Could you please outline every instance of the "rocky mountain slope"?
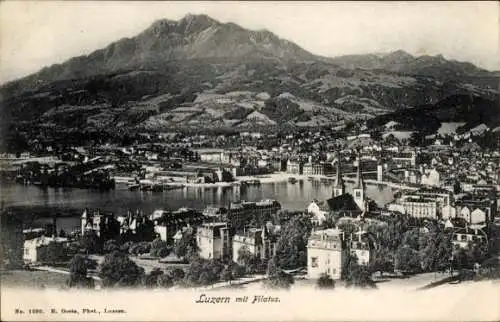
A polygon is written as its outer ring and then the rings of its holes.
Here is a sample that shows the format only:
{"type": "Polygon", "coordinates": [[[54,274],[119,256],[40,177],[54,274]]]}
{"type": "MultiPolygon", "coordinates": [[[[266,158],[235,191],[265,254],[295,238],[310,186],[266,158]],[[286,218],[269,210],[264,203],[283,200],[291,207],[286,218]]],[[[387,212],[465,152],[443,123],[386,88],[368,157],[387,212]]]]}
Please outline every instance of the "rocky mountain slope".
{"type": "Polygon", "coordinates": [[[68,128],[77,130],[112,127],[129,129],[162,131],[175,129],[226,128],[239,130],[258,127],[287,125],[302,126],[340,125],[350,121],[364,120],[398,110],[436,103],[452,95],[471,94],[493,101],[497,98],[498,77],[471,64],[448,61],[441,57],[414,57],[401,51],[385,55],[345,56],[331,59],[317,56],[267,31],[251,31],[231,23],[221,23],[204,15],[189,15],[179,21],[159,20],[135,37],[122,39],[88,55],[77,57],[63,63],[44,68],[39,72],[0,87],[0,105],[2,109],[2,131],[11,131],[14,124],[20,123],[68,128]]]}

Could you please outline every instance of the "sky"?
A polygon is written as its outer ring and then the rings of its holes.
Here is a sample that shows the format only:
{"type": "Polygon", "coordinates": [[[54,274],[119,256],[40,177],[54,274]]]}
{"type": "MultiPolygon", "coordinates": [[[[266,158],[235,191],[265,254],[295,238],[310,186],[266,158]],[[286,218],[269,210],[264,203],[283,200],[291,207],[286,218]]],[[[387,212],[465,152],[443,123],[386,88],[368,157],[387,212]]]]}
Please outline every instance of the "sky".
{"type": "Polygon", "coordinates": [[[387,52],[402,49],[414,55],[433,55],[442,54],[445,58],[471,62],[480,67],[492,70],[500,70],[500,5],[496,2],[277,2],[215,2],[109,1],[18,1],[8,0],[0,2],[0,83],[22,77],[37,71],[45,66],[63,62],[72,57],[90,53],[124,37],[132,37],[148,27],[156,20],[165,18],[177,20],[189,13],[195,14],[204,13],[222,22],[233,22],[249,29],[266,29],[281,37],[292,41],[312,53],[325,56],[387,52]]]}

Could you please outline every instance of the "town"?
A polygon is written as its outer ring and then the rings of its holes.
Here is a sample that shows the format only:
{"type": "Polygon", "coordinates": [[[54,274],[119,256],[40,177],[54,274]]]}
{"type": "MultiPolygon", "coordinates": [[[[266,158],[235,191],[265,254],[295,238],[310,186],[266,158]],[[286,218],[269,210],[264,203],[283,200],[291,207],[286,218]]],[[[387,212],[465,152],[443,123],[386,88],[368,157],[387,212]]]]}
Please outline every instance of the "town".
{"type": "Polygon", "coordinates": [[[86,141],[76,135],[61,142],[57,133],[26,133],[22,139],[25,149],[15,154],[1,154],[1,176],[3,184],[40,189],[71,189],[94,190],[99,194],[116,189],[128,194],[162,195],[189,188],[244,191],[275,183],[302,187],[308,184],[320,184],[330,191],[330,197],[304,200],[301,209],[287,209],[282,200],[268,199],[243,200],[237,196],[229,200],[194,208],[183,205],[177,209],[157,209],[146,211],[140,207],[117,213],[90,204],[79,210],[79,223],[67,231],[61,227],[55,214],[49,214],[44,226],[33,227],[21,221],[14,208],[2,205],[2,245],[5,256],[3,268],[50,272],[66,276],[66,287],[87,287],[94,288],[126,286],[176,288],[220,288],[257,283],[276,289],[289,288],[295,283],[310,281],[320,288],[333,288],[336,284],[348,287],[376,288],[378,280],[384,276],[408,276],[433,272],[446,272],[442,279],[448,281],[498,277],[499,269],[500,129],[482,125],[459,134],[453,132],[422,136],[417,132],[398,131],[398,122],[391,121],[378,128],[369,128],[362,123],[340,128],[296,129],[285,131],[252,131],[236,133],[141,133],[124,136],[98,135],[100,142],[86,141]],[[369,189],[388,189],[394,192],[391,198],[382,202],[369,197],[369,189]]]}

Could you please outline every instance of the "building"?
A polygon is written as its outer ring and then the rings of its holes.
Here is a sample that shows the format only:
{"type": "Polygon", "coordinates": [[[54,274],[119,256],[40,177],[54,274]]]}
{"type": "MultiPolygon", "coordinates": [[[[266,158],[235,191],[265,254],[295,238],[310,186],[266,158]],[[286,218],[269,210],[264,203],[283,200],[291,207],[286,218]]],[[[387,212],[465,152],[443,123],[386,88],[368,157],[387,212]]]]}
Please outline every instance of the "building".
{"type": "Polygon", "coordinates": [[[398,152],[392,155],[391,158],[392,162],[400,167],[415,167],[416,165],[416,152],[414,151],[410,151],[406,152],[398,152]]]}
{"type": "Polygon", "coordinates": [[[456,218],[456,209],[454,206],[450,205],[447,205],[443,207],[441,211],[441,216],[443,220],[448,220],[454,218],[456,218]]]}
{"type": "Polygon", "coordinates": [[[472,224],[480,224],[489,225],[494,219],[497,215],[498,210],[497,207],[497,201],[495,195],[491,195],[487,196],[479,194],[473,194],[464,196],[455,202],[454,207],[455,207],[456,217],[460,217],[464,219],[467,223],[472,224]]]}
{"type": "Polygon", "coordinates": [[[421,176],[421,184],[425,185],[438,187],[440,184],[440,173],[435,169],[433,169],[425,173],[421,176]]]}
{"type": "Polygon", "coordinates": [[[462,248],[467,249],[471,243],[479,243],[479,244],[487,242],[487,235],[481,228],[473,226],[471,227],[466,226],[465,228],[458,228],[453,232],[452,243],[455,248],[462,248]]]}
{"type": "Polygon", "coordinates": [[[368,265],[372,258],[372,252],[373,248],[369,241],[365,237],[367,232],[360,230],[354,234],[358,235],[356,238],[352,238],[349,242],[349,249],[352,254],[356,256],[358,264],[363,265],[368,265]]]}
{"type": "Polygon", "coordinates": [[[250,202],[242,201],[238,203],[230,203],[227,212],[221,211],[221,221],[227,222],[230,228],[234,231],[239,230],[252,224],[257,227],[263,225],[270,220],[271,216],[281,209],[281,204],[275,200],[263,200],[256,202],[250,202]]]}
{"type": "Polygon", "coordinates": [[[62,256],[64,243],[68,242],[68,238],[54,237],[49,237],[41,236],[29,240],[25,240],[23,248],[23,259],[25,263],[36,263],[45,261],[46,252],[50,244],[54,244],[57,249],[62,256]]]}
{"type": "Polygon", "coordinates": [[[289,159],[287,162],[286,168],[286,172],[292,174],[302,174],[302,164],[298,161],[293,161],[289,159]]]}
{"type": "Polygon", "coordinates": [[[204,222],[206,217],[198,211],[188,208],[180,208],[175,211],[155,210],[149,219],[153,222],[155,232],[162,240],[167,241],[167,237],[169,239],[173,238],[174,234],[186,227],[196,227],[204,222]]]}
{"type": "Polygon", "coordinates": [[[404,181],[409,183],[416,184],[420,182],[421,182],[421,176],[420,172],[416,169],[406,169],[404,172],[404,181]]]}
{"type": "MultiPolygon", "coordinates": [[[[153,221],[141,211],[137,210],[136,212],[128,211],[126,216],[118,216],[117,221],[119,224],[119,233],[122,237],[126,236],[125,240],[126,239],[131,239],[135,241],[142,241],[147,240],[154,239],[156,234],[161,237],[163,234],[166,239],[166,233],[155,229],[153,221]]],[[[156,215],[158,215],[158,211],[156,211],[156,215]]]]}
{"type": "Polygon", "coordinates": [[[336,175],[334,184],[333,189],[333,196],[331,197],[337,197],[342,195],[345,194],[345,185],[344,181],[342,177],[341,168],[341,158],[339,154],[338,160],[336,164],[336,175]]]}
{"type": "Polygon", "coordinates": [[[112,213],[104,213],[99,210],[91,211],[86,208],[83,212],[81,218],[81,231],[82,237],[86,231],[94,231],[97,235],[105,240],[110,239],[114,239],[120,235],[120,222],[116,219],[112,213]]]}
{"type": "Polygon", "coordinates": [[[306,210],[306,212],[312,216],[311,221],[313,225],[318,226],[322,225],[326,218],[329,212],[328,206],[324,203],[317,200],[313,200],[308,206],[306,210]]]}
{"type": "Polygon", "coordinates": [[[360,163],[358,157],[358,163],[357,174],[353,189],[353,195],[345,192],[345,185],[343,180],[341,171],[340,158],[337,164],[337,170],[336,177],[333,188],[332,198],[326,201],[329,207],[330,212],[342,216],[357,217],[369,211],[370,200],[365,195],[365,184],[362,176],[360,163]]]}
{"type": "Polygon", "coordinates": [[[317,279],[323,274],[326,274],[336,281],[341,278],[342,263],[343,263],[345,256],[343,249],[343,232],[338,229],[327,229],[312,232],[307,245],[307,274],[308,278],[317,279]]]}
{"type": "Polygon", "coordinates": [[[251,228],[239,234],[235,234],[233,237],[232,246],[232,257],[234,262],[239,262],[238,255],[241,248],[246,247],[252,255],[262,260],[266,260],[270,258],[275,255],[276,249],[276,244],[277,240],[276,235],[272,234],[266,226],[262,228],[251,228]]]}
{"type": "Polygon", "coordinates": [[[353,189],[353,194],[354,200],[357,205],[362,212],[368,211],[367,206],[367,201],[365,197],[365,191],[366,187],[363,178],[361,171],[361,162],[358,156],[358,162],[356,180],[353,189]]]}
{"type": "Polygon", "coordinates": [[[273,171],[280,171],[284,170],[283,168],[283,164],[281,158],[273,158],[270,160],[270,164],[273,171]]]}
{"type": "Polygon", "coordinates": [[[216,222],[212,223],[205,223],[198,227],[196,233],[197,242],[200,257],[207,259],[223,259],[230,256],[230,237],[227,223],[223,222],[216,222]]]}
{"type": "Polygon", "coordinates": [[[228,209],[224,207],[208,206],[203,210],[203,215],[207,220],[212,221],[216,221],[221,220],[226,216],[227,216],[228,209]]]}
{"type": "Polygon", "coordinates": [[[432,198],[428,198],[420,196],[406,195],[401,198],[397,204],[402,206],[404,210],[404,213],[416,218],[427,218],[438,219],[438,204],[436,200],[432,198]]]}
{"type": "Polygon", "coordinates": [[[436,187],[431,187],[433,188],[422,188],[414,192],[413,194],[417,196],[423,196],[421,197],[431,198],[435,199],[439,208],[449,205],[454,201],[452,192],[445,189],[440,188],[436,187]]]}
{"type": "Polygon", "coordinates": [[[194,151],[198,154],[198,155],[201,162],[214,163],[222,163],[222,162],[224,158],[224,150],[222,149],[212,149],[206,148],[208,149],[198,149],[194,151]]]}
{"type": "Polygon", "coordinates": [[[311,176],[324,175],[326,174],[326,168],[324,163],[320,163],[308,162],[303,165],[303,175],[311,176]]]}

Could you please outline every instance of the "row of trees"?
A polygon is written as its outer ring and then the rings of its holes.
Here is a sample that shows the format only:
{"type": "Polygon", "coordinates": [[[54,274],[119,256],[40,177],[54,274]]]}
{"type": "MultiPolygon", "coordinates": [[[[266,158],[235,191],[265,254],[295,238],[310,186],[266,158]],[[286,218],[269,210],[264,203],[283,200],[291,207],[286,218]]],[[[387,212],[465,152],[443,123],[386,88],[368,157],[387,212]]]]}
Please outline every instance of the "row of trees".
{"type": "MultiPolygon", "coordinates": [[[[221,261],[213,260],[208,260],[200,258],[193,259],[186,271],[180,268],[174,267],[169,267],[165,272],[158,268],[154,268],[150,273],[146,274],[144,269],[131,260],[127,254],[119,251],[115,251],[106,255],[103,262],[100,266],[97,274],[101,278],[103,287],[107,288],[120,287],[146,287],[151,288],[160,287],[169,288],[175,285],[182,286],[196,286],[209,285],[221,281],[229,281],[243,277],[245,274],[245,267],[232,262],[225,263],[221,261]]],[[[95,262],[89,259],[84,255],[78,254],[74,256],[69,265],[70,271],[70,276],[67,283],[68,287],[85,288],[94,288],[94,281],[89,275],[89,270],[97,266],[95,262]]]]}

